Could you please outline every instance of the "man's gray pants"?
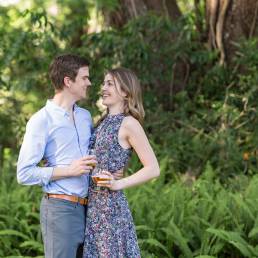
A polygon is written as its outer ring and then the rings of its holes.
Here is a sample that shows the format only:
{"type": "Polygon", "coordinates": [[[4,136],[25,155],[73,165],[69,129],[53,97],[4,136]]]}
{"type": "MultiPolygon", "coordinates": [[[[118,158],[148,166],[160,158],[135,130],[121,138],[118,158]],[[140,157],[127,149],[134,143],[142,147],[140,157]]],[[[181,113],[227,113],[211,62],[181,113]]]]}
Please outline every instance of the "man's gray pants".
{"type": "Polygon", "coordinates": [[[85,226],[85,221],[86,207],[78,203],[71,202],[66,200],[50,198],[43,196],[41,203],[40,212],[40,220],[43,239],[44,244],[44,248],[45,258],[77,258],[82,257],[82,249],[84,240],[85,226]]]}

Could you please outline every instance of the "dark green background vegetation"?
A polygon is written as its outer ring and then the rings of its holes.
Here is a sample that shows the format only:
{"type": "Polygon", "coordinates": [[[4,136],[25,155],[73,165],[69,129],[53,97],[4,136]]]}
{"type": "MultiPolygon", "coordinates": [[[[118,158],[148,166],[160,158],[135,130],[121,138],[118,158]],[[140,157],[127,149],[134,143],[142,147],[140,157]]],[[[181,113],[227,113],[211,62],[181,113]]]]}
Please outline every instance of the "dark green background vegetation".
{"type": "MultiPolygon", "coordinates": [[[[39,186],[27,187],[18,185],[16,179],[16,165],[17,157],[27,121],[32,114],[44,105],[47,99],[54,95],[48,77],[48,65],[56,54],[71,52],[86,56],[91,60],[90,70],[92,87],[88,100],[79,104],[91,111],[93,118],[101,114],[97,107],[98,93],[105,69],[118,66],[128,67],[135,71],[142,82],[146,114],[145,129],[160,163],[161,176],[146,185],[126,190],[133,214],[143,257],[196,257],[200,258],[223,257],[258,257],[258,186],[257,165],[258,127],[257,104],[258,60],[257,37],[239,41],[236,45],[236,52],[229,66],[218,65],[218,52],[208,49],[206,44],[201,41],[195,26],[195,19],[203,19],[187,8],[187,1],[179,1],[184,16],[176,22],[171,22],[168,18],[150,13],[131,20],[119,29],[106,26],[100,11],[103,7],[107,10],[113,10],[118,5],[117,1],[58,0],[54,1],[22,1],[16,6],[0,6],[0,257],[39,257],[44,255],[39,226],[39,204],[41,197],[41,190],[39,186]],[[180,78],[181,69],[174,69],[178,63],[188,72],[180,78]],[[53,14],[52,4],[58,8],[58,12],[53,14]],[[180,90],[175,89],[174,85],[180,85],[180,90]]],[[[128,174],[133,172],[140,166],[138,161],[134,156],[128,174]]]]}

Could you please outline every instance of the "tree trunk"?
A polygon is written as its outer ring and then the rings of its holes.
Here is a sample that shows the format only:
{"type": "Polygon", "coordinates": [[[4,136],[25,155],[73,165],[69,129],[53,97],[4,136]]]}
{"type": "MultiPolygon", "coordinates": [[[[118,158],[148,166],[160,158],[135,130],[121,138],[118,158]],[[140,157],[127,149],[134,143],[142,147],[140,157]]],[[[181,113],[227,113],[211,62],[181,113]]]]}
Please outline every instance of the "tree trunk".
{"type": "MultiPolygon", "coordinates": [[[[118,8],[110,12],[106,10],[103,10],[105,20],[107,25],[118,29],[124,26],[128,22],[133,19],[146,14],[149,12],[153,13],[159,16],[168,17],[172,22],[176,22],[182,15],[178,6],[176,0],[119,0],[118,8]]],[[[178,60],[170,67],[162,67],[162,60],[156,59],[153,64],[153,67],[159,67],[161,74],[167,73],[168,69],[171,71],[171,81],[166,81],[157,79],[151,86],[156,95],[161,100],[163,108],[170,110],[173,106],[172,100],[174,95],[178,92],[184,89],[186,85],[186,80],[189,69],[188,64],[183,60],[178,60]],[[167,69],[165,71],[161,69],[167,69]]],[[[171,44],[178,39],[178,33],[172,30],[168,40],[171,41],[171,44]]],[[[163,42],[158,42],[159,48],[163,48],[162,47],[163,42]]],[[[143,85],[144,89],[146,87],[150,87],[150,85],[143,85]]],[[[135,70],[135,71],[140,73],[140,71],[135,70]]]]}
{"type": "Polygon", "coordinates": [[[108,10],[103,10],[104,15],[107,25],[117,28],[119,28],[126,24],[130,20],[137,17],[145,14],[146,12],[151,11],[159,15],[168,16],[173,22],[182,15],[178,7],[176,0],[161,0],[163,1],[157,0],[119,0],[119,7],[115,10],[111,12],[107,11],[108,10]]]}
{"type": "Polygon", "coordinates": [[[218,49],[220,54],[220,64],[223,65],[228,62],[229,64],[236,51],[236,44],[241,39],[247,39],[255,35],[258,35],[258,30],[257,26],[258,20],[258,0],[206,0],[206,20],[208,28],[208,41],[210,48],[218,49]]]}

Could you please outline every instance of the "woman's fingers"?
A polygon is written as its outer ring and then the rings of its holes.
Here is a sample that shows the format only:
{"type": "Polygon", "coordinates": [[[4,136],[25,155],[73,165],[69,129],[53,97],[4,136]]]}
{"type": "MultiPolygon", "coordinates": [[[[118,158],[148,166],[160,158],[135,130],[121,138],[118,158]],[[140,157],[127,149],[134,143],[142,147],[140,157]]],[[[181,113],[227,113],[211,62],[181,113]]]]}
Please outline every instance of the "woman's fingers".
{"type": "Polygon", "coordinates": [[[108,181],[101,181],[97,183],[97,186],[110,188],[111,187],[111,183],[110,180],[106,180],[108,181]]]}
{"type": "Polygon", "coordinates": [[[113,176],[109,171],[105,170],[104,170],[102,171],[101,172],[102,175],[106,175],[110,177],[111,179],[113,176]]]}
{"type": "Polygon", "coordinates": [[[123,177],[123,169],[116,171],[113,175],[116,180],[122,179],[123,177]]]}
{"type": "Polygon", "coordinates": [[[106,187],[110,188],[111,187],[111,183],[114,179],[113,175],[110,172],[106,171],[102,171],[102,173],[98,175],[101,180],[98,180],[98,181],[97,185],[100,186],[106,187]]]}

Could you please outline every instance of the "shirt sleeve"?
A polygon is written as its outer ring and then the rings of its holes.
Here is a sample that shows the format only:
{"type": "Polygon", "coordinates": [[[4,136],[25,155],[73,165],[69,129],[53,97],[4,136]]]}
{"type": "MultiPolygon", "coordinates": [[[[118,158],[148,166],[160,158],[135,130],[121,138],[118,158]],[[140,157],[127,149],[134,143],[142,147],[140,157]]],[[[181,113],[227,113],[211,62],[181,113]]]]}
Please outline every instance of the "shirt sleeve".
{"type": "Polygon", "coordinates": [[[38,184],[43,186],[48,184],[52,176],[53,171],[53,167],[39,167],[38,164],[43,158],[47,141],[48,132],[47,123],[44,118],[38,114],[36,114],[31,118],[27,124],[26,129],[25,135],[23,141],[20,151],[17,166],[17,179],[18,183],[25,185],[34,185],[38,184]]]}

